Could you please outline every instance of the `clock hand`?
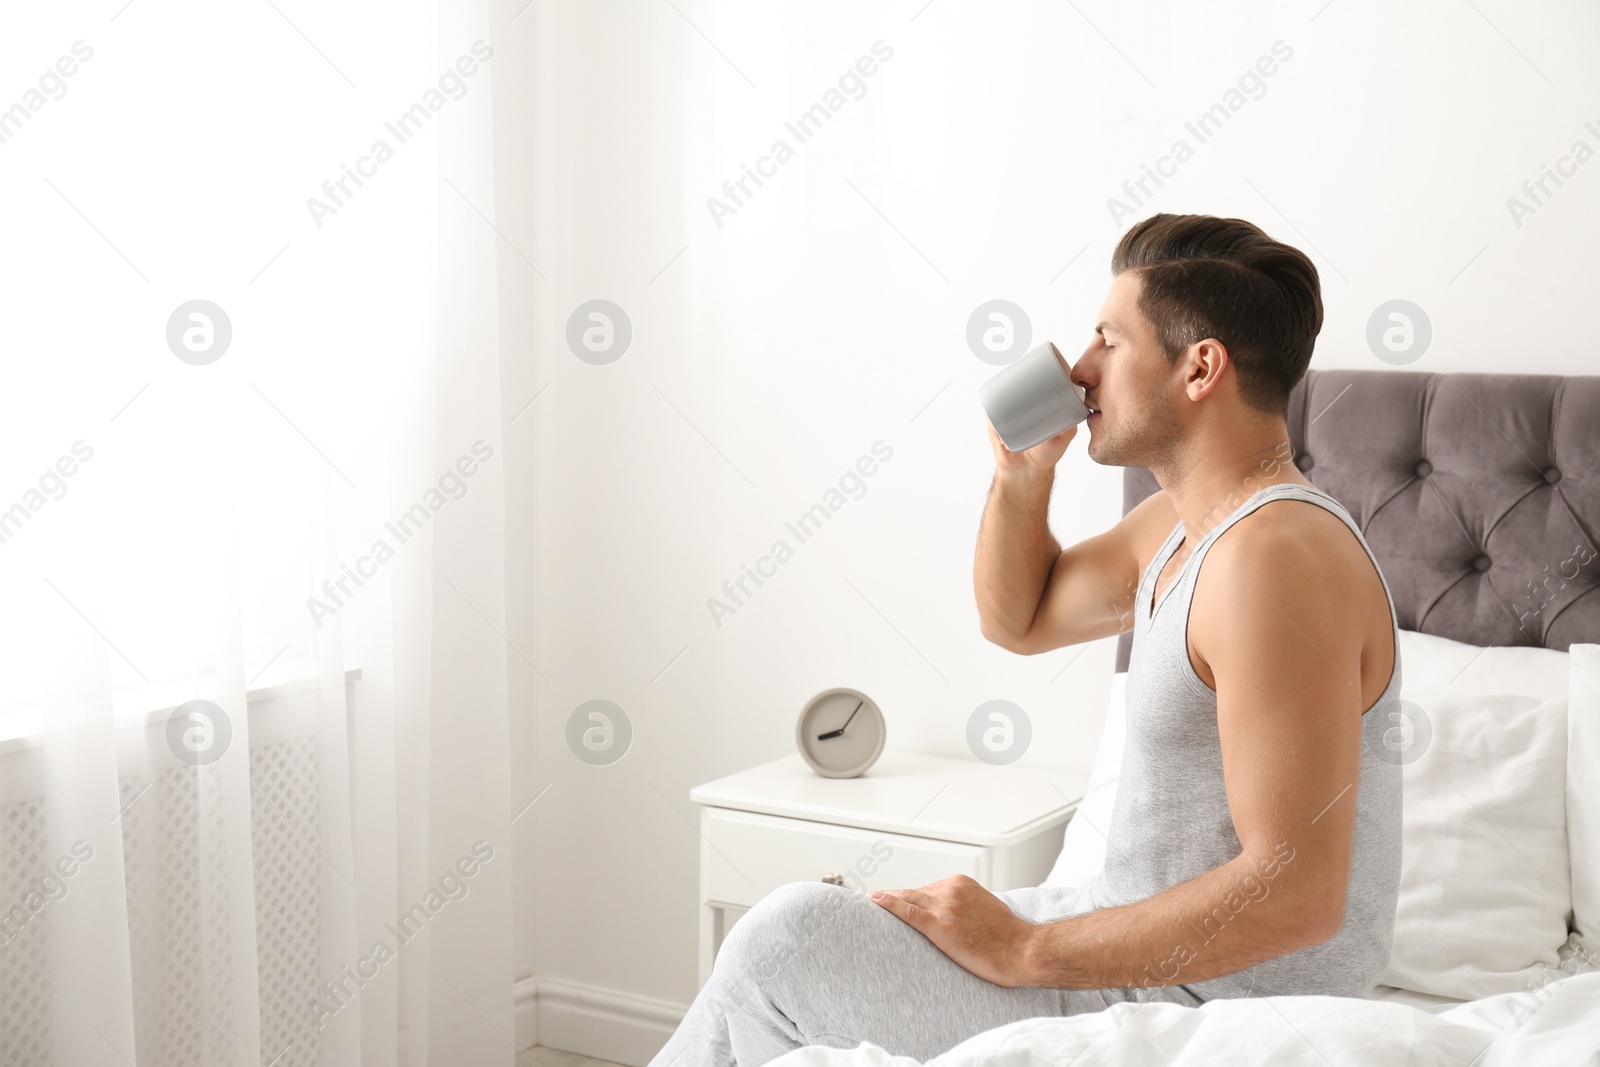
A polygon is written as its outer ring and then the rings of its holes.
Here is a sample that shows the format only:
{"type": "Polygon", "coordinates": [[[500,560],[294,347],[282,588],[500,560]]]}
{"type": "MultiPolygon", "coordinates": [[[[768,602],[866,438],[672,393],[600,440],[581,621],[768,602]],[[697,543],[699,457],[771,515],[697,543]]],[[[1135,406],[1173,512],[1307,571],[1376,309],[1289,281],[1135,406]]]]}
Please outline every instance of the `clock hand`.
{"type": "Polygon", "coordinates": [[[818,735],[818,740],[823,740],[841,736],[846,728],[863,705],[865,701],[861,701],[857,706],[841,727],[835,730],[822,734],[818,735]]]}

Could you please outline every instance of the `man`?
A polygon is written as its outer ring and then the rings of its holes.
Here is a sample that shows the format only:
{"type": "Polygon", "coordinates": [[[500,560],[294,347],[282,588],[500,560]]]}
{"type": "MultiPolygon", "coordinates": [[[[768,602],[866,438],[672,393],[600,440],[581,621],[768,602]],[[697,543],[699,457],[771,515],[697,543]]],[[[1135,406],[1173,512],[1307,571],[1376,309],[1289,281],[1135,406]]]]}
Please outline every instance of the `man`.
{"type": "Polygon", "coordinates": [[[973,578],[985,638],[1024,656],[1134,630],[1126,691],[1127,743],[1103,871],[1085,887],[1040,887],[993,895],[967,876],[866,896],[844,887],[799,882],[771,893],[733,927],[709,981],[655,1064],[758,1065],[804,1043],[852,1047],[863,1041],[924,1060],[981,1031],[1020,1019],[1100,1010],[1115,1002],[1159,1000],[1193,1006],[1217,997],[1314,993],[1361,996],[1376,983],[1389,958],[1400,863],[1400,775],[1382,740],[1398,709],[1400,674],[1389,590],[1352,519],[1291,465],[1285,420],[1289,393],[1305,372],[1323,318],[1317,272],[1306,256],[1239,219],[1157,215],[1130,228],[1113,254],[1113,281],[1090,343],[1070,373],[1090,406],[1088,456],[1099,464],[1147,466],[1162,487],[1109,530],[1062,551],[1045,521],[1055,470],[1078,428],[1014,455],[989,427],[997,468],[980,530],[973,578]]]}

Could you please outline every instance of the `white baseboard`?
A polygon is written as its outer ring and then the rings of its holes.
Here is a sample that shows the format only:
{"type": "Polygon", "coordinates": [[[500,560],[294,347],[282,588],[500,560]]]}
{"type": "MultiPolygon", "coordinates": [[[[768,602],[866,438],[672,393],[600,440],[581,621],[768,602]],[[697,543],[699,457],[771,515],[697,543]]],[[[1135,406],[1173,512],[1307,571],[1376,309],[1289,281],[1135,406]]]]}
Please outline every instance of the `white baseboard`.
{"type": "Polygon", "coordinates": [[[516,1042],[520,1050],[539,1045],[634,1067],[645,1067],[676,1029],[687,1010],[687,1005],[563,979],[529,977],[518,980],[514,986],[516,1042]]]}

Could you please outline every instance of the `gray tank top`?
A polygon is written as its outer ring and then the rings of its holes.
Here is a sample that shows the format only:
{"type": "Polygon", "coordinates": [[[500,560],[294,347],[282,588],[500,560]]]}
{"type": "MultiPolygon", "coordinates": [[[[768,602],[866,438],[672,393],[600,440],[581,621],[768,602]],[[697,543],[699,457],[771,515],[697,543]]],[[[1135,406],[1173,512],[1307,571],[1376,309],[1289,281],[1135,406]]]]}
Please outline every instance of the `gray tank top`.
{"type": "MultiPolygon", "coordinates": [[[[1102,873],[1085,887],[1073,912],[1135,903],[1219,866],[1241,853],[1226,795],[1215,692],[1194,674],[1186,646],[1187,621],[1198,572],[1211,545],[1238,521],[1273,500],[1294,499],[1321,505],[1344,521],[1372,559],[1370,548],[1344,507],[1321,490],[1296,484],[1277,484],[1258,491],[1200,541],[1151,613],[1151,597],[1158,576],[1185,534],[1181,521],[1147,568],[1138,590],[1132,648],[1126,685],[1126,740],[1102,873]]],[[[1387,687],[1363,717],[1363,750],[1356,792],[1356,818],[1344,924],[1332,939],[1218,978],[1184,985],[1199,999],[1278,995],[1365,996],[1379,980],[1389,960],[1400,874],[1402,797],[1401,766],[1394,750],[1385,748],[1385,733],[1399,723],[1401,670],[1396,632],[1394,667],[1387,687]]],[[[1222,907],[1223,920],[1194,930],[1187,947],[1202,956],[1205,942],[1220,933],[1230,912],[1222,907]]],[[[1379,570],[1393,625],[1397,625],[1392,598],[1379,570]]],[[[1182,970],[1176,961],[1167,965],[1167,977],[1182,970]]]]}

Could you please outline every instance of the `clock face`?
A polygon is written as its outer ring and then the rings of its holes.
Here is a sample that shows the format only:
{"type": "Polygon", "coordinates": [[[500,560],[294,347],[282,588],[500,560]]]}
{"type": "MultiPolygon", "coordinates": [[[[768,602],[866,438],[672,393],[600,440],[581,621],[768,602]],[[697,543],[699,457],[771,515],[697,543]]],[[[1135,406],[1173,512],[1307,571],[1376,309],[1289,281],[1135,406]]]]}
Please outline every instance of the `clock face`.
{"type": "Polygon", "coordinates": [[[812,698],[801,712],[797,726],[797,743],[802,755],[814,770],[826,777],[841,778],[859,776],[876,761],[883,749],[886,732],[885,723],[880,709],[872,700],[855,689],[835,688],[823,692],[812,698]]]}

